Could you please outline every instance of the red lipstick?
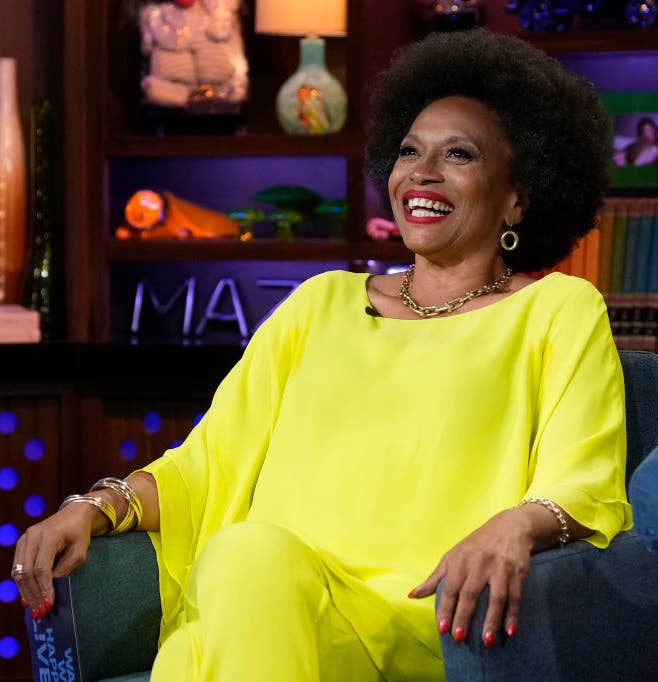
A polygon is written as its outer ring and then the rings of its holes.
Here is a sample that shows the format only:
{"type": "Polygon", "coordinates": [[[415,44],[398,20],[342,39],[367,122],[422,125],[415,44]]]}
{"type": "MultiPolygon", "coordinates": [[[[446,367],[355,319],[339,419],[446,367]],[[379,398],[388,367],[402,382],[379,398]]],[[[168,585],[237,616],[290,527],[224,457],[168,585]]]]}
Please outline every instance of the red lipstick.
{"type": "Polygon", "coordinates": [[[439,222],[446,218],[451,214],[417,217],[412,215],[408,208],[408,200],[415,198],[421,198],[439,202],[446,204],[452,207],[452,203],[445,197],[438,193],[426,190],[408,190],[402,196],[404,214],[405,220],[411,223],[423,224],[427,224],[439,222]]]}
{"type": "Polygon", "coordinates": [[[452,206],[451,202],[447,198],[442,195],[438,193],[426,190],[407,190],[402,196],[403,201],[413,198],[423,198],[428,199],[434,201],[438,201],[452,206]]]}

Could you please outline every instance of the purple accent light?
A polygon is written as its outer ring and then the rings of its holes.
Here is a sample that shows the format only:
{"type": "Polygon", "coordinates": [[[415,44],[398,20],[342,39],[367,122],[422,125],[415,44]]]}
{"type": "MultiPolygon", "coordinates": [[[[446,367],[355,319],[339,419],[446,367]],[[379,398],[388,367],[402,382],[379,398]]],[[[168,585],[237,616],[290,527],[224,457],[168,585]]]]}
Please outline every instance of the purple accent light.
{"type": "Polygon", "coordinates": [[[6,468],[0,469],[0,490],[8,491],[14,489],[18,483],[19,478],[17,473],[15,469],[8,467],[6,468]]]}
{"type": "Polygon", "coordinates": [[[204,416],[205,413],[201,412],[195,415],[192,420],[193,426],[197,426],[204,416]]]}
{"type": "Polygon", "coordinates": [[[130,439],[124,439],[119,445],[119,453],[122,458],[127,461],[131,461],[135,459],[138,453],[138,448],[134,441],[130,439]]]}
{"type": "Polygon", "coordinates": [[[10,603],[18,599],[19,595],[19,592],[17,587],[13,580],[7,579],[0,582],[0,602],[6,603],[10,603]]]}
{"type": "Polygon", "coordinates": [[[24,450],[24,456],[30,461],[38,461],[42,459],[46,452],[46,447],[44,442],[38,438],[34,438],[29,440],[25,443],[24,450]]]}
{"type": "Polygon", "coordinates": [[[0,546],[6,547],[10,547],[14,545],[17,541],[20,535],[18,530],[14,524],[7,523],[0,525],[0,546]]]}
{"type": "Polygon", "coordinates": [[[24,510],[27,515],[33,518],[43,515],[46,509],[46,500],[40,495],[34,494],[27,497],[24,502],[24,510]]]}
{"type": "Polygon", "coordinates": [[[316,192],[326,200],[346,198],[347,168],[345,156],[333,156],[213,157],[116,158],[111,160],[109,177],[110,223],[112,231],[124,222],[125,203],[137,189],[154,189],[158,191],[169,191],[182,198],[216,211],[227,212],[239,207],[249,206],[267,211],[272,210],[273,205],[250,202],[249,197],[268,187],[276,185],[291,185],[302,186],[316,192]]]}
{"type": "Polygon", "coordinates": [[[7,636],[0,638],[0,658],[5,659],[11,659],[19,655],[20,647],[18,640],[12,636],[7,636]]]}
{"type": "Polygon", "coordinates": [[[636,52],[592,52],[560,54],[553,55],[562,63],[565,68],[579,75],[593,83],[596,89],[601,92],[653,92],[658,91],[658,51],[638,51],[636,52]]]}
{"type": "Polygon", "coordinates": [[[0,413],[0,433],[8,435],[14,432],[18,426],[18,418],[13,412],[9,411],[4,412],[0,413]]]}
{"type": "Polygon", "coordinates": [[[173,449],[178,448],[181,444],[182,446],[182,441],[178,440],[174,440],[169,444],[168,449],[173,449]]]}
{"type": "Polygon", "coordinates": [[[150,434],[154,434],[161,430],[162,424],[162,420],[158,414],[154,412],[150,412],[145,415],[144,420],[144,424],[145,430],[150,434]]]}

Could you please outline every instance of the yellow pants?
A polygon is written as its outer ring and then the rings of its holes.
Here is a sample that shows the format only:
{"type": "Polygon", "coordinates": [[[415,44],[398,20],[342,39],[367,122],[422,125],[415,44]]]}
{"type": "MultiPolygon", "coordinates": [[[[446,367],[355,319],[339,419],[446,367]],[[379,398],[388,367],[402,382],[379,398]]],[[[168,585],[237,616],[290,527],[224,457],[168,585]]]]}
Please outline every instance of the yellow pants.
{"type": "Polygon", "coordinates": [[[279,527],[259,522],[248,521],[223,528],[207,543],[193,570],[186,596],[186,624],[165,641],[155,661],[151,681],[253,682],[379,682],[383,679],[350,624],[333,605],[322,563],[312,548],[291,532],[279,527]]]}

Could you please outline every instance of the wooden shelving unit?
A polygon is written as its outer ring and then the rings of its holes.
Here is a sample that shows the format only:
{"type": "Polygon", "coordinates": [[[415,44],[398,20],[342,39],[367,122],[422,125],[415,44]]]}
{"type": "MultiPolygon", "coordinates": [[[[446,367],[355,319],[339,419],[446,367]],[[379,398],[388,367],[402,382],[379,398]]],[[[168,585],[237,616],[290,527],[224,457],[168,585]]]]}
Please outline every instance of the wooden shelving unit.
{"type": "Polygon", "coordinates": [[[394,48],[413,39],[405,3],[350,2],[348,6],[348,39],[327,39],[327,66],[344,83],[348,96],[348,119],[344,130],[335,135],[302,137],[290,136],[281,131],[275,119],[274,102],[278,87],[298,65],[299,39],[256,35],[253,27],[255,0],[246,0],[243,27],[246,54],[250,65],[250,96],[242,119],[235,125],[236,134],[194,133],[193,125],[186,133],[166,125],[159,129],[141,111],[139,37],[134,18],[126,15],[123,0],[66,0],[64,33],[71,38],[64,53],[67,108],[66,129],[66,151],[68,161],[66,208],[68,225],[67,270],[77,275],[68,285],[67,298],[70,340],[102,342],[109,341],[110,277],[114,265],[122,263],[228,260],[299,260],[328,261],[377,260],[408,261],[408,253],[400,241],[384,243],[369,241],[365,233],[365,193],[362,163],[368,84],[389,59],[394,48]],[[271,241],[204,240],[122,241],[113,238],[110,220],[110,182],[113,162],[184,158],[257,158],[337,156],[345,159],[345,195],[349,208],[347,233],[344,241],[325,240],[271,241]]]}
{"type": "MultiPolygon", "coordinates": [[[[121,0],[67,0],[65,7],[65,40],[66,158],[67,270],[77,275],[68,285],[67,299],[70,339],[76,341],[105,341],[109,340],[110,273],[116,263],[126,262],[238,260],[363,260],[408,261],[410,256],[400,241],[370,242],[364,231],[367,213],[362,160],[370,87],[378,72],[386,65],[395,49],[415,39],[407,2],[353,1],[348,4],[348,38],[327,40],[327,60],[330,69],[345,83],[349,101],[348,122],[343,132],[329,136],[294,137],[279,131],[272,104],[280,83],[295,69],[298,59],[298,39],[256,35],[253,27],[254,0],[247,0],[243,29],[251,73],[250,99],[237,134],[158,134],[148,128],[140,111],[138,35],[135,26],[125,22],[121,0]],[[349,222],[345,241],[305,240],[286,242],[255,240],[246,243],[224,240],[209,241],[177,240],[139,242],[114,240],[109,218],[109,181],[113,161],[188,158],[261,158],[271,156],[291,157],[338,156],[345,158],[349,222]]],[[[524,34],[518,30],[518,17],[506,16],[501,9],[493,7],[487,18],[492,30],[514,33],[549,53],[658,50],[658,29],[574,30],[563,33],[524,34]]]]}

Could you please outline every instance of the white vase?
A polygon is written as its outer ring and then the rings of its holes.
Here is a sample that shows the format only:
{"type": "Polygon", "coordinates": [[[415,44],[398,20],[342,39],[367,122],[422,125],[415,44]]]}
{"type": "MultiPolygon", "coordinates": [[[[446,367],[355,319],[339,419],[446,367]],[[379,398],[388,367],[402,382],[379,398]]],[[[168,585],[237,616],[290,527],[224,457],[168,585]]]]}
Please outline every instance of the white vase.
{"type": "Polygon", "coordinates": [[[8,58],[0,58],[0,304],[19,303],[25,257],[26,233],[26,197],[25,152],[18,107],[16,72],[16,60],[8,58]]]}
{"type": "Polygon", "coordinates": [[[325,59],[324,38],[305,38],[300,41],[300,63],[295,72],[280,88],[276,101],[277,115],[280,124],[288,134],[325,134],[334,133],[341,129],[346,120],[347,96],[341,84],[326,68],[325,59]]]}

